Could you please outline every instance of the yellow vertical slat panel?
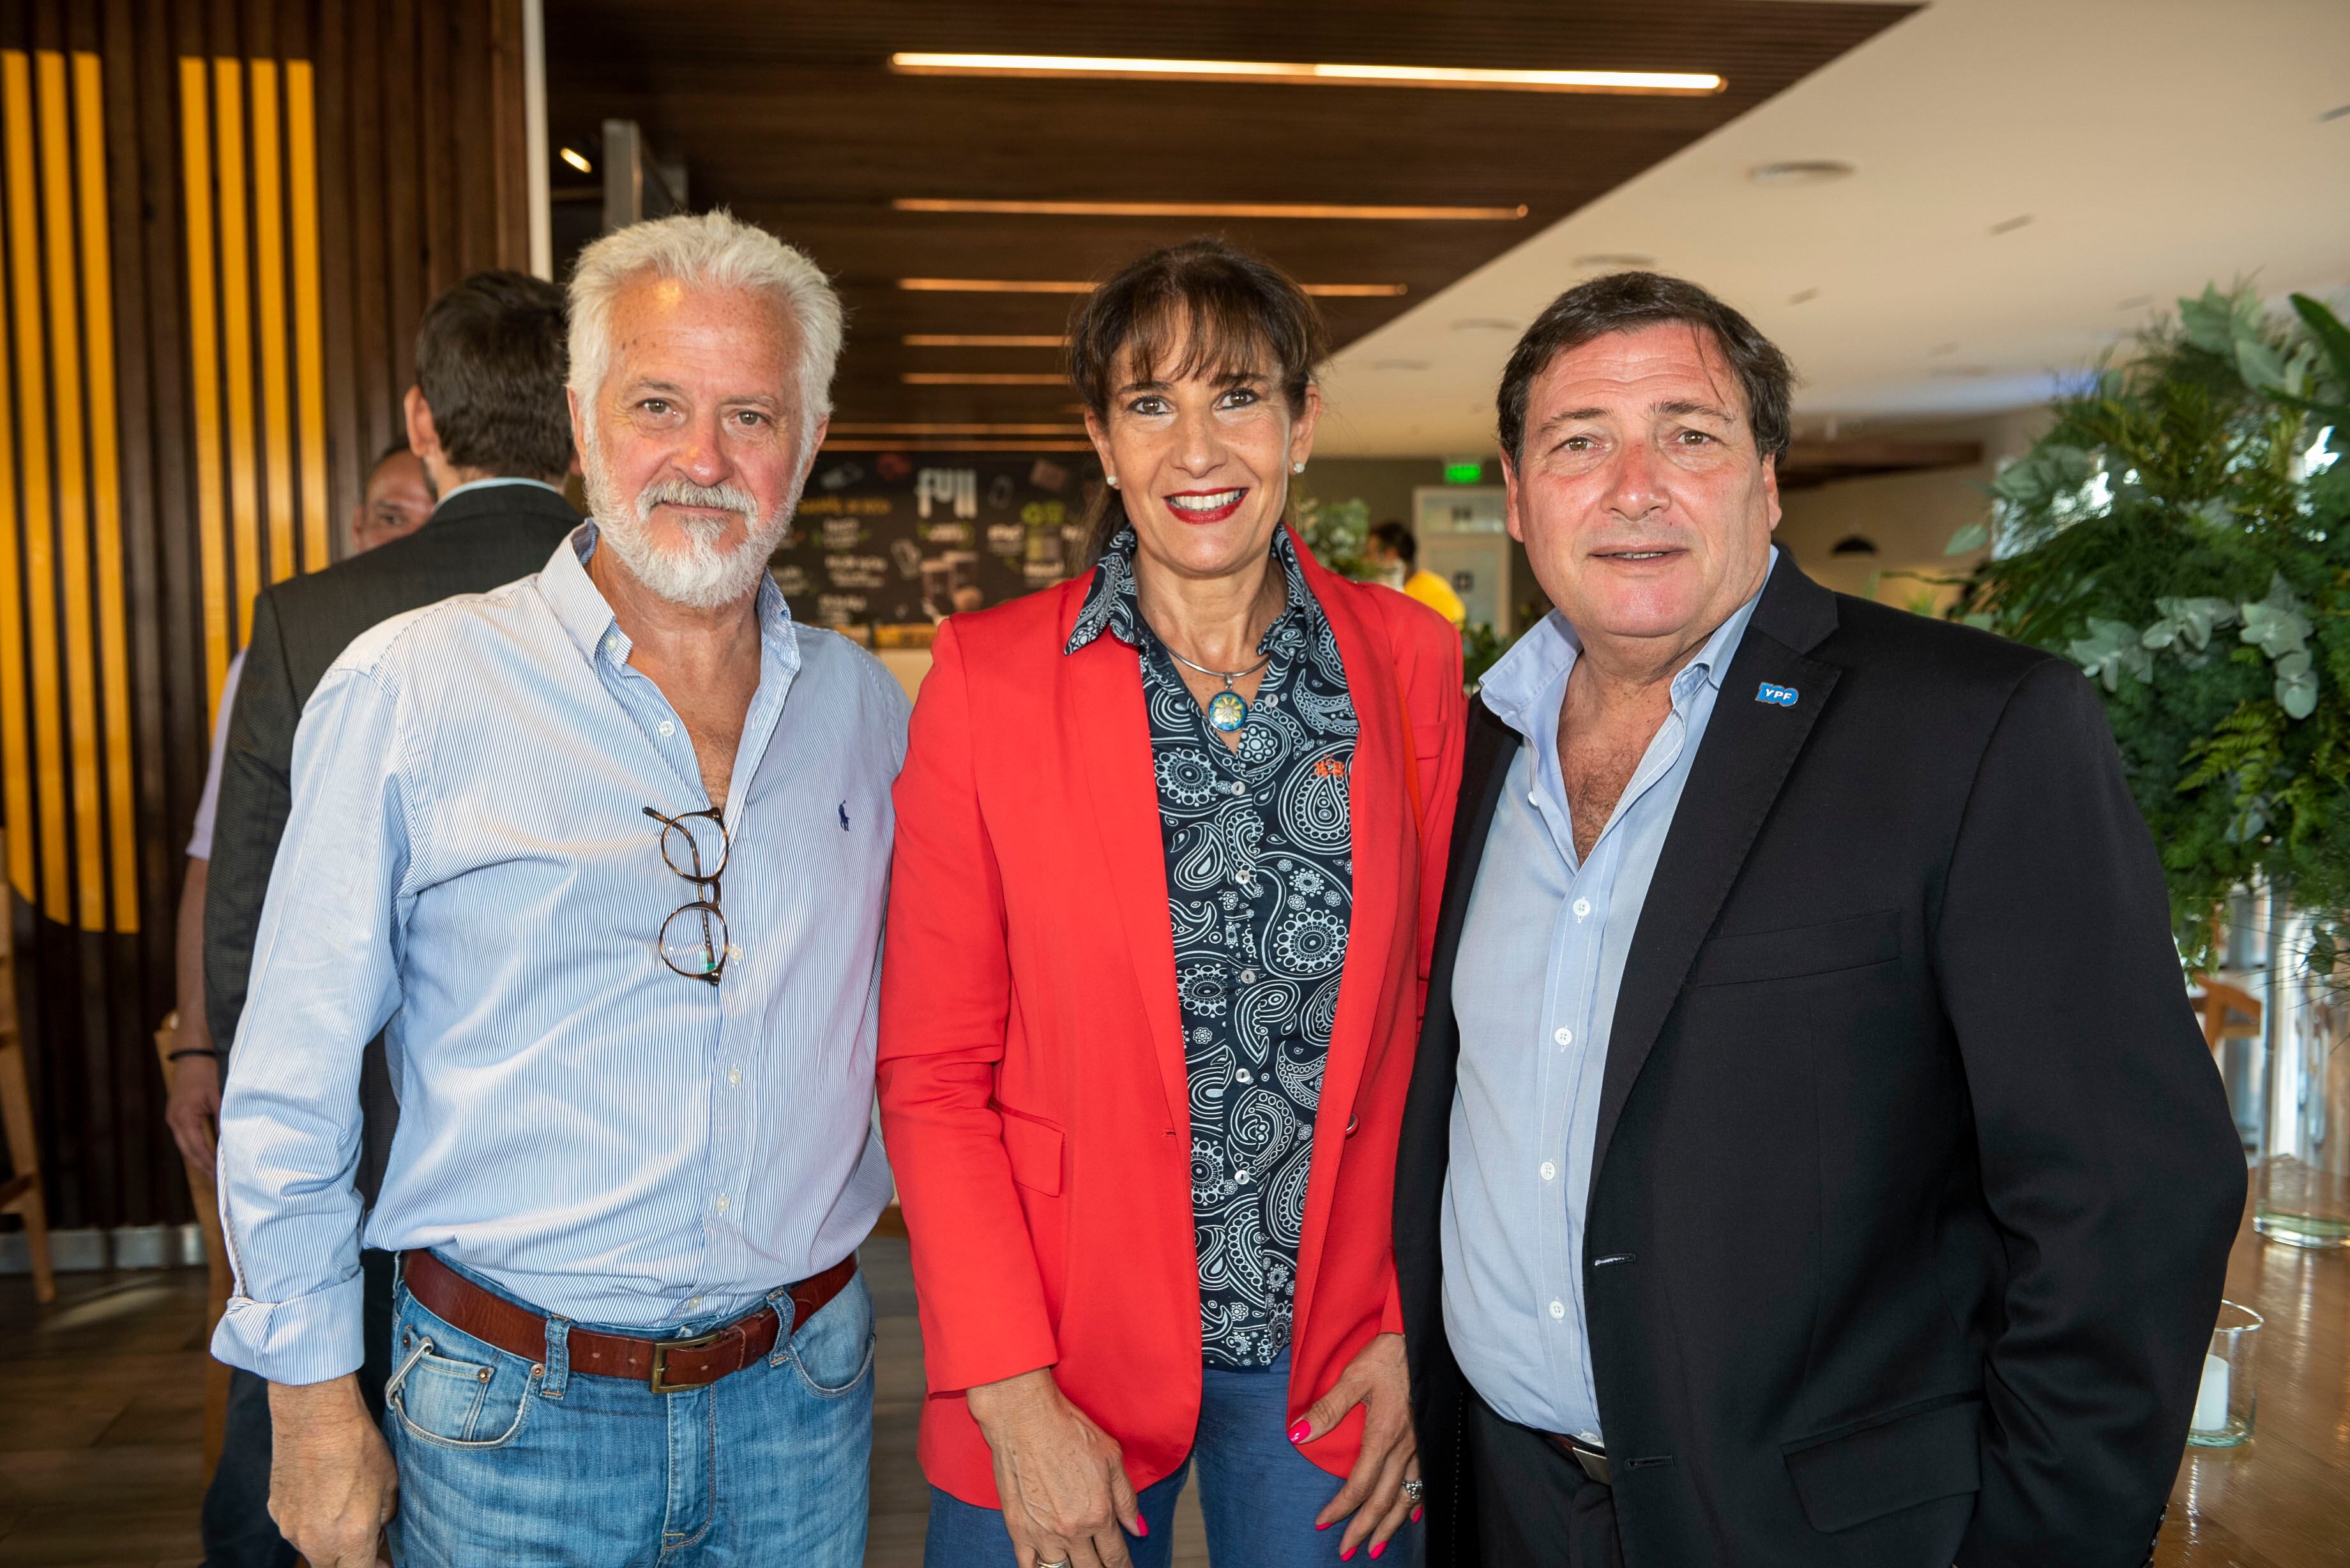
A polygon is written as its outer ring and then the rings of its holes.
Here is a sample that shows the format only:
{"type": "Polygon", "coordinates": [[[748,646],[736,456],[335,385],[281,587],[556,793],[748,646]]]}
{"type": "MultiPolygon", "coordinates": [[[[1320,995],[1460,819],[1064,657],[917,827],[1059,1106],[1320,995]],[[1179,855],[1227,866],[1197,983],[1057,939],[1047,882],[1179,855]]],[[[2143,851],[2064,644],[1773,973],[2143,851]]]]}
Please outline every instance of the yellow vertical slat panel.
{"type": "Polygon", "coordinates": [[[233,529],[237,639],[241,646],[250,634],[254,596],[262,583],[255,440],[252,321],[246,187],[250,176],[245,148],[242,62],[232,57],[213,60],[214,132],[220,254],[222,337],[224,351],[231,521],[233,529]]]}
{"type": "MultiPolygon", "coordinates": [[[[34,884],[35,835],[32,829],[31,744],[25,690],[25,629],[21,607],[23,533],[16,506],[15,444],[9,434],[15,425],[6,313],[0,310],[0,810],[5,814],[7,878],[19,895],[31,901],[38,896],[34,884]]],[[[15,89],[0,59],[0,97],[13,98],[15,89]]],[[[0,124],[5,124],[5,106],[0,103],[0,124]]]]}
{"type": "Polygon", "coordinates": [[[225,528],[223,505],[218,325],[208,82],[204,60],[186,57],[180,61],[192,410],[194,431],[208,729],[223,687],[231,645],[225,528]]]}
{"type": "Polygon", "coordinates": [[[284,580],[296,570],[296,522],[294,505],[283,192],[277,64],[269,58],[249,61],[255,262],[262,361],[263,423],[267,505],[269,581],[284,580]]]}
{"type": "Polygon", "coordinates": [[[297,425],[303,493],[304,570],[316,571],[329,564],[330,546],[324,406],[318,213],[313,69],[308,60],[286,61],[287,140],[293,275],[297,425]]]}
{"type": "Polygon", "coordinates": [[[139,922],[127,600],[129,589],[124,571],[110,255],[105,194],[106,166],[100,60],[93,52],[76,52],[72,63],[88,370],[99,635],[106,763],[106,815],[112,901],[111,929],[135,932],[139,922]]]}
{"type": "Polygon", "coordinates": [[[46,295],[49,309],[50,391],[56,438],[55,472],[62,641],[62,670],[68,724],[65,761],[69,772],[77,919],[84,929],[105,928],[104,815],[89,526],[89,493],[69,113],[65,57],[59,51],[41,50],[35,57],[42,215],[47,252],[46,295]]]}
{"type": "Polygon", "coordinates": [[[70,919],[63,731],[57,654],[54,512],[47,418],[49,393],[46,376],[32,119],[33,99],[29,57],[21,50],[0,51],[0,133],[7,174],[8,254],[16,338],[18,437],[22,483],[28,670],[32,691],[33,746],[39,795],[40,904],[50,919],[63,924],[70,919]]]}

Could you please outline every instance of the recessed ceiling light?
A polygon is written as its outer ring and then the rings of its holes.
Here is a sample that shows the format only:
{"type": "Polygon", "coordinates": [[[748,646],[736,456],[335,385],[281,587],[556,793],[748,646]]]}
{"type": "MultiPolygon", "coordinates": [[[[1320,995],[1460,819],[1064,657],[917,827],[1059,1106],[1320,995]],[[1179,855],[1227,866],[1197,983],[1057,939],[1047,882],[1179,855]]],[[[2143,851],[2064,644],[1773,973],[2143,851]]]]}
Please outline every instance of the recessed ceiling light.
{"type": "Polygon", "coordinates": [[[1879,554],[1878,546],[1866,536],[1856,534],[1848,535],[1835,543],[1831,548],[1830,554],[1834,556],[1875,556],[1879,554]]]}
{"type": "Polygon", "coordinates": [[[1345,85],[1607,94],[1710,95],[1725,90],[1725,78],[1714,74],[1575,70],[1494,69],[1468,67],[1165,58],[902,52],[889,57],[889,69],[899,74],[1174,80],[1218,80],[1285,84],[1345,85]]]}
{"type": "Polygon", "coordinates": [[[567,145],[559,149],[559,155],[563,161],[583,174],[594,172],[591,162],[584,154],[567,145]]]}
{"type": "Polygon", "coordinates": [[[933,451],[964,452],[1084,452],[1095,450],[1085,439],[1028,436],[1012,440],[962,436],[887,438],[863,437],[838,437],[828,433],[821,447],[827,452],[933,451]]]}
{"type": "Polygon", "coordinates": [[[1653,267],[1658,258],[1650,254],[1627,253],[1594,253],[1575,256],[1572,265],[1578,269],[1626,270],[1640,270],[1653,267]]]}
{"type": "Polygon", "coordinates": [[[1409,205],[1372,205],[1338,203],[988,200],[936,198],[896,198],[889,203],[894,210],[919,213],[1021,215],[1139,217],[1222,217],[1279,220],[1413,221],[1497,222],[1523,220],[1528,206],[1409,205]]]}
{"type": "Polygon", "coordinates": [[[1821,291],[1815,286],[1798,291],[1789,296],[1789,305],[1799,306],[1817,297],[1821,291]]]}
{"type": "Polygon", "coordinates": [[[1830,183],[1853,176],[1856,171],[1856,165],[1843,161],[1821,159],[1784,161],[1760,165],[1749,170],[1749,179],[1756,184],[1768,187],[1790,187],[1830,183]]]}
{"type": "Polygon", "coordinates": [[[995,372],[951,372],[909,371],[901,374],[902,384],[917,386],[1045,386],[1058,387],[1066,384],[1066,378],[1056,373],[995,372]]]}
{"type": "Polygon", "coordinates": [[[910,333],[901,337],[901,343],[910,347],[993,348],[1064,348],[1066,340],[1060,334],[972,334],[910,333]]]}
{"type": "Polygon", "coordinates": [[[2029,224],[2033,221],[2033,215],[2027,213],[2010,218],[1991,225],[1988,231],[1991,235],[1999,235],[2012,232],[2029,224]]]}
{"type": "Polygon", "coordinates": [[[1517,319],[1496,317],[1470,317],[1458,319],[1451,323],[1451,329],[1457,332],[1518,332],[1523,324],[1517,319]]]}
{"type": "MultiPolygon", "coordinates": [[[[1029,280],[930,277],[905,277],[895,280],[898,289],[918,292],[987,293],[1014,293],[1064,295],[1090,294],[1097,286],[1092,282],[1071,280],[1029,280]]],[[[1408,293],[1408,286],[1401,284],[1304,284],[1300,288],[1309,296],[1351,297],[1395,297],[1408,293]]]]}

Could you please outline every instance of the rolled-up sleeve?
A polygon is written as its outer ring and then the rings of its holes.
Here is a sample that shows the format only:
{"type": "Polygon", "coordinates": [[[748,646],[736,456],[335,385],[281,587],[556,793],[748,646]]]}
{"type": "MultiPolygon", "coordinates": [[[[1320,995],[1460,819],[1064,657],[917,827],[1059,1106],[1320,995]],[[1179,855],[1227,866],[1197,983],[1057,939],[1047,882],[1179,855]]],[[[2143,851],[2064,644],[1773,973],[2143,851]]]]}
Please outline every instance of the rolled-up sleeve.
{"type": "Polygon", "coordinates": [[[219,1193],[236,1285],[212,1342],[215,1356],[275,1382],[307,1385],[353,1372],[363,1361],[359,1198],[353,1183],[362,1139],[359,1084],[363,1048],[394,1011],[398,997],[396,952],[411,848],[402,779],[398,701],[371,670],[337,668],[308,703],[294,742],[292,810],[269,882],[220,1117],[219,1193]]]}

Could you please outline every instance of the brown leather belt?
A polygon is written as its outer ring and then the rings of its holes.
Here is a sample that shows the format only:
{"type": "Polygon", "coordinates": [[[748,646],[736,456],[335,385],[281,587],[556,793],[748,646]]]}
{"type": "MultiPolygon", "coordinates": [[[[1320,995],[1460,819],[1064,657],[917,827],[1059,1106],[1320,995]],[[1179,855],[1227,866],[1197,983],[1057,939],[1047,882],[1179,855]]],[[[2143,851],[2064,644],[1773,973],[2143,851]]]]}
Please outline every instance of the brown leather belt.
{"type": "Polygon", "coordinates": [[[1612,1485],[1609,1463],[1604,1449],[1566,1435],[1543,1432],[1542,1436],[1576,1463],[1590,1480],[1604,1485],[1612,1485]]]}
{"type": "MultiPolygon", "coordinates": [[[[656,1394],[703,1386],[766,1357],[775,1346],[779,1322],[777,1313],[764,1306],[708,1334],[682,1339],[645,1338],[571,1327],[567,1341],[569,1371],[648,1384],[656,1394]]],[[[536,1361],[544,1358],[547,1319],[465,1279],[425,1250],[400,1254],[400,1277],[416,1301],[454,1328],[507,1352],[536,1361]]],[[[855,1255],[789,1288],[795,1326],[806,1324],[856,1275],[858,1264],[855,1255]]]]}

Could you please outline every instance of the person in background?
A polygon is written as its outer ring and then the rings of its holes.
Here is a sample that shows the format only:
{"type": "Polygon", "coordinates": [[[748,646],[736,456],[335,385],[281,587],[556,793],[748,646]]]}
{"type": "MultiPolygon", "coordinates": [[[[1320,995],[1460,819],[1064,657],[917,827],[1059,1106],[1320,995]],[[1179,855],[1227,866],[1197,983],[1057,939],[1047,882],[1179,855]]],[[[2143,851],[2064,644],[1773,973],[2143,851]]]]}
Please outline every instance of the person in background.
{"type": "Polygon", "coordinates": [[[1363,552],[1364,560],[1378,571],[1379,580],[1428,606],[1459,629],[1465,626],[1466,606],[1449,583],[1436,573],[1417,568],[1417,538],[1401,522],[1389,520],[1370,530],[1363,552]]]}
{"type": "Polygon", "coordinates": [[[874,1315],[855,1251],[888,1201],[890,1179],[870,1121],[880,929],[908,701],[894,677],[842,636],[794,624],[767,568],[823,439],[842,329],[839,300],[806,256],[721,212],[618,229],[582,252],[571,285],[569,400],[595,521],[574,529],[532,577],[413,611],[361,636],[332,663],[301,721],[284,851],[271,883],[222,1116],[221,1185],[237,1287],[213,1340],[215,1354],[271,1381],[274,1516],[316,1568],[372,1565],[383,1525],[403,1568],[644,1563],[854,1568],[864,1553],[874,1315]],[[371,1212],[354,1186],[362,1048],[383,1030],[402,1114],[371,1212]],[[355,1379],[369,1337],[359,1281],[361,1242],[400,1253],[384,1418],[373,1421],[355,1379]]]}
{"type": "Polygon", "coordinates": [[[879,1107],[910,1236],[928,1377],[920,1455],[933,1489],[925,1561],[932,1568],[1109,1568],[1169,1563],[1174,1501],[1197,1464],[1211,1558],[1222,1568],[1292,1568],[1416,1551],[1417,1477],[1390,1261],[1392,1158],[1446,846],[1462,701],[1461,640],[1418,604],[1325,571],[1284,524],[1290,479],[1311,452],[1324,336],[1314,305],[1285,275],[1217,241],[1152,252],[1097,289],[1071,326],[1072,376],[1108,483],[1094,524],[1095,569],[1061,586],[943,623],[917,707],[899,806],[883,992],[879,1107]]]}
{"type": "Polygon", "coordinates": [[[1396,1251],[1429,1492],[1430,1561],[1467,1568],[2136,1568],[2147,1562],[2178,1464],[2246,1186],[2242,1150],[2184,988],[2160,865],[2095,693],[2071,662],[1964,628],[1825,591],[1773,546],[1793,370],[1745,317],[1690,282],[1630,272],[1571,288],[1534,321],[1509,360],[1497,398],[1509,526],[1555,608],[1492,667],[1472,705],[1455,846],[1397,1175],[1396,1251]]]}
{"type": "MultiPolygon", "coordinates": [[[[276,584],[258,594],[234,704],[223,704],[226,725],[203,916],[203,1009],[213,1044],[227,1053],[242,1015],[260,914],[289,810],[291,763],[297,722],[328,665],[355,638],[389,618],[459,593],[481,592],[535,571],[580,519],[557,489],[574,463],[565,402],[565,324],[562,295],[550,284],[513,272],[469,276],[432,303],[418,327],[415,383],[404,401],[410,457],[392,471],[420,463],[435,504],[421,527],[393,535],[403,508],[374,494],[353,520],[355,555],[320,572],[276,584]]],[[[239,1562],[231,1542],[259,1542],[257,1563],[291,1561],[266,1509],[270,1441],[266,1385],[241,1368],[232,1376],[223,1461],[205,1501],[204,1535],[213,1563],[239,1562]]],[[[380,1042],[369,1048],[359,1096],[359,1190],[373,1194],[399,1111],[380,1042]]],[[[370,1252],[364,1262],[369,1315],[388,1333],[391,1298],[390,1257],[370,1252]]],[[[362,1390],[377,1401],[389,1369],[383,1334],[372,1335],[362,1390]]],[[[224,1074],[203,1075],[213,1107],[224,1074]]],[[[192,1056],[179,1063],[181,1073],[204,1064],[192,1056]]]]}
{"type": "MultiPolygon", "coordinates": [[[[218,794],[230,721],[245,657],[242,649],[227,665],[191,838],[175,930],[176,1033],[172,1056],[175,1067],[164,1119],[182,1156],[210,1179],[214,1168],[214,1118],[219,1107],[219,1064],[203,999],[203,914],[218,794]]],[[[432,501],[426,470],[403,440],[388,448],[377,460],[350,520],[351,554],[360,554],[416,531],[432,514],[432,501]]]]}

